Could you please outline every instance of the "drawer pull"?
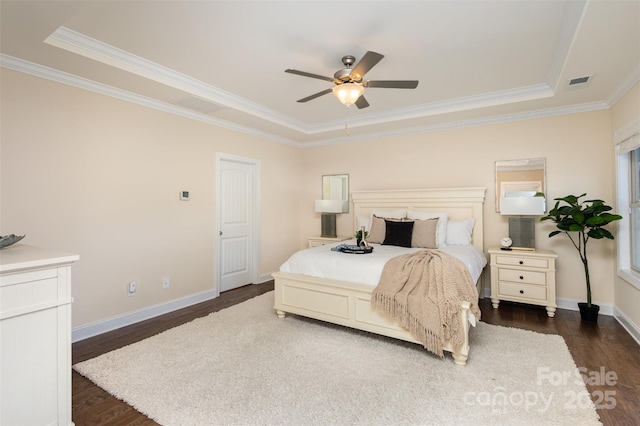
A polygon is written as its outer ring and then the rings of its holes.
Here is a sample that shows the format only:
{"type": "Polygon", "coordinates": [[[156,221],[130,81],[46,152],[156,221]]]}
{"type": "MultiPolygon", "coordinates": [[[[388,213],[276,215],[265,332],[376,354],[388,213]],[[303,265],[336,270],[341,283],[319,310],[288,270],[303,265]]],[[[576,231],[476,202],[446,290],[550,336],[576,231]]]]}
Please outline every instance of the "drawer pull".
{"type": "Polygon", "coordinates": [[[521,279],[521,280],[525,278],[521,275],[521,276],[518,277],[521,279]]]}
{"type": "Polygon", "coordinates": [[[520,295],[521,294],[524,294],[524,290],[519,290],[520,295]]]}
{"type": "Polygon", "coordinates": [[[519,262],[520,265],[523,265],[524,262],[521,260],[519,262]]]}

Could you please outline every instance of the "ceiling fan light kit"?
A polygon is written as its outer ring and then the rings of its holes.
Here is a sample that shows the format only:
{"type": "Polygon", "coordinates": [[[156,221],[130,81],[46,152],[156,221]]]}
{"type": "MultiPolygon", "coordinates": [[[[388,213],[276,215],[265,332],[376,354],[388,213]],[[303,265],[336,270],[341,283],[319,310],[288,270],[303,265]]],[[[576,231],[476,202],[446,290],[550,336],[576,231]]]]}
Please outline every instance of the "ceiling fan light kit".
{"type": "Polygon", "coordinates": [[[353,83],[343,83],[345,84],[336,85],[332,90],[335,96],[339,99],[341,103],[348,107],[356,102],[364,92],[364,88],[361,84],[353,83]]]}
{"type": "Polygon", "coordinates": [[[341,61],[346,68],[339,70],[335,73],[333,78],[320,75],[292,69],[286,69],[285,72],[332,82],[335,86],[331,89],[327,89],[298,100],[299,103],[304,103],[331,92],[347,107],[355,103],[358,109],[366,108],[370,105],[363,95],[365,87],[378,88],[386,88],[415,89],[418,84],[418,80],[385,80],[373,81],[369,80],[363,81],[363,76],[385,56],[372,51],[367,51],[366,53],[352,70],[351,68],[355,61],[355,57],[350,55],[344,56],[341,61]]]}

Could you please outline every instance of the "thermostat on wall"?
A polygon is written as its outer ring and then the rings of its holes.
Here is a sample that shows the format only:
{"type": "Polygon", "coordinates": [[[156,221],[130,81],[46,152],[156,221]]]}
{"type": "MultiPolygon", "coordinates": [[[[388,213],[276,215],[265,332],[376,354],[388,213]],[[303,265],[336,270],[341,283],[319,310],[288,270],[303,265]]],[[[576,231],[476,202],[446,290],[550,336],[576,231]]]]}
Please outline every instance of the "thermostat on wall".
{"type": "Polygon", "coordinates": [[[180,194],[180,200],[184,200],[187,201],[191,198],[190,197],[189,191],[181,191],[180,194]]]}

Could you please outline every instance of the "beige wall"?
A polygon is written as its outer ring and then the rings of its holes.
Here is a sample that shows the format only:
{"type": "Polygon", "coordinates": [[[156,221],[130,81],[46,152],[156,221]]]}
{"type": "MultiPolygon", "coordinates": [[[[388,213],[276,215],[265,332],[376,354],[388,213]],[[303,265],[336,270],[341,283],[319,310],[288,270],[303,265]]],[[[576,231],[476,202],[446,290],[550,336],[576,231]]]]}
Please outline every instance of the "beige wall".
{"type": "MultiPolygon", "coordinates": [[[[302,223],[301,241],[306,236],[319,234],[319,217],[313,211],[313,199],[320,196],[320,178],[323,174],[346,173],[350,175],[351,190],[479,186],[487,188],[485,206],[485,248],[498,245],[500,238],[508,233],[508,219],[495,212],[494,161],[499,160],[530,158],[547,158],[547,198],[549,202],[556,197],[587,192],[589,197],[595,197],[614,202],[613,149],[610,142],[611,129],[609,111],[599,111],[471,128],[304,149],[302,187],[310,189],[303,194],[301,211],[302,223]]],[[[536,224],[536,240],[538,248],[555,250],[559,255],[557,266],[557,296],[563,298],[586,300],[584,272],[578,254],[565,236],[559,236],[549,239],[548,234],[554,229],[552,224],[545,222],[536,224]]],[[[609,240],[594,242],[590,248],[591,275],[594,301],[605,304],[613,304],[614,244],[609,240]]],[[[339,215],[338,234],[349,234],[353,232],[352,215],[339,215]]]]}
{"type": "Polygon", "coordinates": [[[299,229],[298,200],[301,153],[299,149],[266,141],[89,92],[3,69],[1,76],[1,234],[27,234],[24,243],[66,250],[80,255],[80,260],[73,268],[73,326],[77,327],[172,300],[214,289],[215,153],[220,152],[259,159],[261,163],[261,253],[260,274],[268,275],[298,246],[297,232],[287,233],[282,229],[299,229]],[[126,284],[134,279],[139,285],[135,297],[127,297],[126,284]],[[179,190],[191,190],[191,202],[179,201],[179,190]],[[160,281],[166,276],[171,277],[171,288],[163,290],[160,281]]]}
{"type": "MultiPolygon", "coordinates": [[[[636,329],[640,329],[640,290],[614,274],[615,286],[615,304],[617,309],[632,322],[636,329]]],[[[632,121],[640,121],[640,83],[639,83],[616,103],[611,110],[612,120],[612,130],[614,132],[629,125],[632,121]]]]}
{"type": "MultiPolygon", "coordinates": [[[[547,158],[547,199],[586,192],[589,196],[615,202],[614,153],[611,142],[612,122],[624,122],[635,101],[625,97],[613,111],[602,111],[304,149],[293,148],[3,69],[1,75],[1,234],[26,233],[25,243],[62,249],[81,254],[81,260],[74,268],[74,328],[214,288],[215,152],[223,152],[261,160],[261,275],[275,271],[290,253],[306,245],[306,236],[319,235],[320,219],[313,211],[313,200],[321,197],[321,175],[349,173],[351,190],[467,186],[486,186],[485,219],[485,248],[495,246],[507,231],[507,219],[495,212],[494,161],[503,159],[547,158]],[[135,297],[126,297],[126,283],[136,279],[140,287],[135,297]],[[193,198],[187,203],[178,201],[178,190],[189,189],[193,198]],[[171,276],[171,288],[163,291],[160,279],[171,276]]],[[[537,226],[537,247],[558,252],[557,295],[562,298],[585,300],[584,277],[577,254],[566,238],[548,238],[552,225],[540,222],[537,226]]],[[[605,304],[614,303],[614,243],[601,240],[590,247],[594,301],[605,304]]],[[[352,214],[339,215],[338,233],[352,234],[352,214]]],[[[616,286],[623,298],[639,296],[618,282],[616,286]]],[[[616,295],[615,301],[626,310],[634,309],[616,295]]]]}

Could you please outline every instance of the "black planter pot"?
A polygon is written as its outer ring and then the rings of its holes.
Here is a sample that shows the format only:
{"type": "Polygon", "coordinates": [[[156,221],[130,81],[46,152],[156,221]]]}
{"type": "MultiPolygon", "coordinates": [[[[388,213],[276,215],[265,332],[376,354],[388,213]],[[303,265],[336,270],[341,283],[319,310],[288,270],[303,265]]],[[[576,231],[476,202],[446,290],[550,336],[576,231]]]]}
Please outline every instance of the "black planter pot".
{"type": "Polygon", "coordinates": [[[585,302],[578,303],[582,321],[598,322],[597,321],[599,310],[599,305],[591,304],[590,308],[585,302]]]}

